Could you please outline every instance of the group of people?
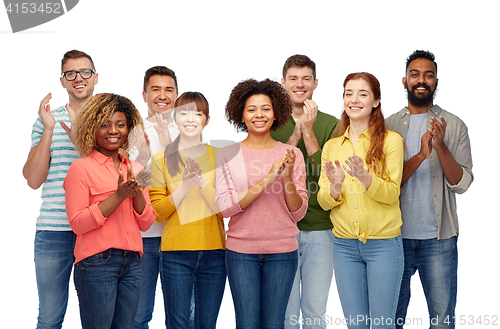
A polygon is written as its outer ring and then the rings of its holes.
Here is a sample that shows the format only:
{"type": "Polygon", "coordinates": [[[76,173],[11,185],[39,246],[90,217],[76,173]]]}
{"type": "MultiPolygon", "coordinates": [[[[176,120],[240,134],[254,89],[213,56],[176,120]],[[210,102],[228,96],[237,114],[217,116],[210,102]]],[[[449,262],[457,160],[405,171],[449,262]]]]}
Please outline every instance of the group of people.
{"type": "Polygon", "coordinates": [[[42,100],[32,132],[32,145],[23,173],[31,189],[42,187],[42,204],[35,237],[35,263],[39,302],[38,328],[61,328],[67,306],[70,275],[73,268],[83,328],[147,328],[152,319],[158,275],[162,286],[167,328],[216,328],[227,276],[234,305],[236,328],[327,328],[326,309],[333,273],[348,328],[403,328],[409,302],[411,277],[417,270],[426,296],[432,328],[453,328],[457,289],[457,248],[458,226],[455,194],[465,192],[473,180],[470,143],[466,126],[458,117],[433,104],[438,80],[434,54],[418,50],[408,57],[403,82],[408,95],[408,105],[385,120],[382,112],[380,86],[376,77],[366,72],[348,74],[344,81],[344,107],[340,120],[318,109],[311,97],[318,84],[315,63],[305,55],[294,55],[286,60],[281,81],[245,79],[233,88],[225,108],[226,118],[237,130],[248,134],[243,141],[219,148],[209,144],[202,130],[210,122],[209,103],[201,92],[179,92],[175,72],[161,65],[146,70],[142,96],[148,107],[148,116],[143,119],[132,102],[125,97],[106,93],[92,95],[99,76],[90,55],[73,49],[63,56],[60,81],[70,97],[68,105],[50,110],[51,93],[42,100]],[[225,232],[224,218],[230,218],[225,232]]]}

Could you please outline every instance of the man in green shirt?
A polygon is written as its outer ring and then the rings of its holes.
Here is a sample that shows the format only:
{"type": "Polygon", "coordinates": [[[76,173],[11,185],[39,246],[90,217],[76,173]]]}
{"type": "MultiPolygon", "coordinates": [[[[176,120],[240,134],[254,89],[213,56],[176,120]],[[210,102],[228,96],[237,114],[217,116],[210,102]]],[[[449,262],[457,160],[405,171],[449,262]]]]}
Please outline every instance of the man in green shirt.
{"type": "Polygon", "coordinates": [[[327,328],[324,319],[333,272],[333,241],[332,224],[329,217],[329,212],[324,211],[318,204],[317,195],[319,188],[317,183],[321,172],[321,159],[322,147],[333,135],[338,119],[328,114],[319,111],[317,105],[312,99],[312,95],[318,84],[316,77],[315,63],[304,55],[294,55],[287,59],[283,68],[283,77],[281,81],[291,100],[293,108],[292,118],[286,125],[271,133],[274,139],[297,147],[302,151],[306,164],[306,182],[309,193],[308,209],[306,215],[298,224],[300,232],[297,236],[299,248],[299,263],[286,314],[285,328],[299,328],[301,323],[306,328],[327,328]],[[302,309],[302,317],[299,316],[302,309]]]}

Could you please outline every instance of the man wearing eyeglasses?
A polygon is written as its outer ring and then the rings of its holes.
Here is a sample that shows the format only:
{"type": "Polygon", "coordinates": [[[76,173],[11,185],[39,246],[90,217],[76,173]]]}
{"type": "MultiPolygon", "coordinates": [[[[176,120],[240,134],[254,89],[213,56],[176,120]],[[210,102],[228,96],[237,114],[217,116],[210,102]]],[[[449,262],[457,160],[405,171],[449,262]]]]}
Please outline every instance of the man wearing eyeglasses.
{"type": "Polygon", "coordinates": [[[76,237],[69,225],[65,210],[63,182],[71,163],[77,159],[77,152],[72,142],[73,138],[71,128],[71,124],[80,110],[91,96],[98,81],[98,77],[91,57],[85,53],[77,50],[71,50],[64,55],[62,62],[61,83],[68,93],[70,103],[52,110],[49,104],[51,97],[50,93],[41,101],[38,113],[39,116],[33,125],[31,149],[23,169],[23,174],[31,188],[36,189],[43,185],[42,194],[42,203],[39,216],[36,223],[35,248],[35,264],[36,276],[39,299],[39,311],[37,328],[61,328],[67,308],[69,282],[74,260],[73,251],[76,237]]]}

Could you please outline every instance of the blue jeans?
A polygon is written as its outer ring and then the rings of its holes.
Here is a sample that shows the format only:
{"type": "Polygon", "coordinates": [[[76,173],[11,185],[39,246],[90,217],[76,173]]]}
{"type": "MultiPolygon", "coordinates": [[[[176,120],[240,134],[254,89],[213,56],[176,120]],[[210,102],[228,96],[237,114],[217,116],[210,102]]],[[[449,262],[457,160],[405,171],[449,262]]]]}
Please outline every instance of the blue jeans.
{"type": "MultiPolygon", "coordinates": [[[[155,302],[155,296],[158,278],[161,262],[161,253],[160,251],[161,237],[152,237],[150,238],[143,238],[143,254],[141,259],[142,267],[142,286],[140,295],[139,304],[135,318],[134,329],[149,329],[149,323],[152,319],[155,302]]],[[[165,318],[165,323],[167,322],[165,318]]]]}
{"type": "Polygon", "coordinates": [[[368,239],[365,244],[356,239],[334,238],[334,270],[339,296],[348,328],[395,328],[395,316],[404,264],[404,256],[401,236],[388,239],[368,239]]]}
{"type": "Polygon", "coordinates": [[[285,312],[297,268],[298,260],[297,250],[287,253],[265,254],[247,254],[226,250],[226,263],[228,278],[234,305],[236,320],[236,329],[261,329],[284,328],[285,312]]]}
{"type": "Polygon", "coordinates": [[[303,329],[316,328],[326,328],[326,324],[324,320],[324,315],[326,314],[327,302],[333,274],[333,244],[334,236],[332,230],[322,230],[320,231],[300,231],[297,236],[298,244],[298,266],[295,277],[286,312],[285,328],[290,329],[298,329],[300,326],[300,310],[302,310],[303,329]]]}
{"type": "Polygon", "coordinates": [[[427,302],[430,320],[430,328],[455,328],[455,312],[457,289],[457,266],[458,262],[457,237],[444,240],[431,239],[427,240],[421,240],[403,239],[403,243],[405,256],[405,265],[398,305],[396,316],[397,320],[397,328],[403,328],[403,323],[405,319],[410,298],[410,284],[411,276],[418,270],[420,279],[427,302]]]}
{"type": "Polygon", "coordinates": [[[139,253],[112,248],[98,254],[86,258],[75,265],[74,280],[78,296],[80,308],[80,316],[83,329],[96,329],[100,328],[107,329],[132,329],[139,300],[142,280],[142,267],[139,253]]]}
{"type": "Polygon", "coordinates": [[[195,304],[194,329],[215,329],[218,315],[224,292],[226,279],[225,258],[225,250],[217,250],[185,251],[162,251],[162,284],[167,314],[167,329],[189,329],[192,296],[194,286],[194,298],[195,304]]]}
{"type": "Polygon", "coordinates": [[[69,283],[74,260],[74,247],[76,239],[76,235],[71,231],[55,231],[37,230],[34,242],[34,257],[36,277],[39,300],[39,311],[37,329],[50,329],[61,328],[63,323],[68,301],[69,283]]]}

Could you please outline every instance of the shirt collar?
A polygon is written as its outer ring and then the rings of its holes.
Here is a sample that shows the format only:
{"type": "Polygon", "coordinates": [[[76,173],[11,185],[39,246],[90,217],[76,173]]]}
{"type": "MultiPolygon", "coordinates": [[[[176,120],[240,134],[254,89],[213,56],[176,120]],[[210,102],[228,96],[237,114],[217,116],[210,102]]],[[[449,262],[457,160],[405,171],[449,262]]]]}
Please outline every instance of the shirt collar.
{"type": "MultiPolygon", "coordinates": [[[[438,117],[440,114],[442,110],[438,105],[433,105],[428,111],[427,113],[430,112],[436,117],[438,117]]],[[[401,118],[403,118],[408,115],[409,117],[410,113],[410,112],[406,106],[405,108],[403,108],[400,114],[401,114],[401,118]]]]}
{"type": "MultiPolygon", "coordinates": [[[[349,125],[346,130],[342,136],[340,136],[342,139],[341,144],[344,144],[346,140],[350,139],[349,137],[349,133],[350,127],[349,125]]],[[[368,129],[361,134],[360,133],[360,137],[364,137],[368,140],[370,141],[371,139],[371,137],[369,133],[368,129]]]]}
{"type": "MultiPolygon", "coordinates": [[[[108,160],[112,162],[112,161],[111,157],[108,157],[96,150],[93,150],[90,154],[99,164],[104,165],[107,160],[108,162],[108,160]]],[[[120,162],[126,162],[127,160],[127,159],[120,155],[120,158],[123,160],[120,162]]]]}

